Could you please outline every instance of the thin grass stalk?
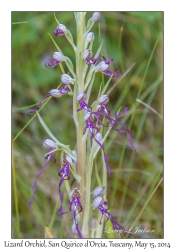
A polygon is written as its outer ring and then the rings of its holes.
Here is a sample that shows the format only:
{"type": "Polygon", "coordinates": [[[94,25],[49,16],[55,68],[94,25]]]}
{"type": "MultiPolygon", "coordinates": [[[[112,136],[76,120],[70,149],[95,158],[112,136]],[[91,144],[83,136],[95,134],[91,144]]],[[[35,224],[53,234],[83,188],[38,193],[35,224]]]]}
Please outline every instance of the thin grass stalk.
{"type": "Polygon", "coordinates": [[[19,217],[18,202],[17,188],[16,179],[16,173],[15,168],[14,157],[13,142],[12,145],[12,168],[13,184],[13,194],[15,206],[16,220],[16,227],[17,237],[20,238],[21,238],[20,222],[19,217]]]}

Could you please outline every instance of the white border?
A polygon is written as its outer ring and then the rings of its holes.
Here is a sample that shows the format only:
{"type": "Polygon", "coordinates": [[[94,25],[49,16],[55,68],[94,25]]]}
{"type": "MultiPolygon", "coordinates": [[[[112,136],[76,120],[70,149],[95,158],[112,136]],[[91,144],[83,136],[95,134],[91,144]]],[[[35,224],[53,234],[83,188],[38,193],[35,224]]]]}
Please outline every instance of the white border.
{"type": "MultiPolygon", "coordinates": [[[[9,156],[11,153],[11,110],[11,73],[10,69],[11,55],[11,11],[84,11],[140,11],[164,11],[164,19],[165,23],[164,30],[164,81],[164,94],[165,98],[164,103],[164,149],[165,169],[164,178],[165,190],[164,194],[165,220],[164,240],[157,240],[160,242],[170,242],[173,246],[174,234],[174,226],[175,218],[174,205],[174,200],[175,157],[175,150],[174,141],[175,137],[174,133],[175,127],[175,114],[174,107],[175,93],[174,89],[175,83],[174,77],[175,67],[174,61],[175,61],[174,51],[175,41],[175,14],[173,1],[150,0],[144,1],[133,1],[129,0],[121,1],[97,1],[99,0],[77,1],[70,0],[64,1],[53,0],[45,1],[11,1],[5,0],[1,5],[1,13],[0,17],[1,35],[0,44],[1,56],[0,65],[1,73],[0,77],[1,81],[0,86],[1,86],[0,111],[1,119],[0,137],[1,141],[0,146],[1,157],[0,194],[0,200],[1,204],[0,211],[0,220],[1,226],[0,245],[2,250],[3,245],[2,241],[11,239],[11,180],[10,171],[11,161],[9,156]]],[[[142,242],[153,242],[153,240],[142,240],[142,242]]]]}

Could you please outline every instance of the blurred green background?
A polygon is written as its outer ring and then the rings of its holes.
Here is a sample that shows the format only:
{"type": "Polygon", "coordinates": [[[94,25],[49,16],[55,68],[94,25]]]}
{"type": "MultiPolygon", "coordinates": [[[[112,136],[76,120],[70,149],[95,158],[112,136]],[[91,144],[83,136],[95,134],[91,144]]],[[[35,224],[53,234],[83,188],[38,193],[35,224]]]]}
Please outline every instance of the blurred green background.
{"type": "MultiPolygon", "coordinates": [[[[134,62],[136,64],[111,93],[108,107],[115,112],[121,107],[128,106],[130,113],[125,118],[125,123],[130,129],[136,148],[136,155],[127,144],[127,140],[121,136],[111,132],[105,146],[112,171],[111,175],[108,179],[108,186],[107,197],[110,204],[111,212],[116,217],[118,222],[125,226],[131,226],[138,216],[134,228],[139,227],[141,229],[154,230],[156,233],[141,233],[140,238],[163,238],[163,184],[162,180],[163,170],[163,38],[163,12],[101,12],[100,24],[101,36],[104,41],[102,53],[107,59],[111,57],[115,60],[114,68],[119,68],[123,74],[134,62]],[[159,113],[157,114],[136,101],[137,97],[159,113]]],[[[68,238],[73,237],[69,226],[71,217],[64,218],[64,224],[55,213],[55,203],[59,207],[58,196],[58,184],[59,180],[57,173],[60,168],[59,163],[60,152],[56,153],[57,163],[51,167],[48,166],[38,181],[36,198],[32,205],[32,213],[27,207],[33,191],[33,183],[38,172],[45,162],[44,155],[46,151],[42,145],[43,140],[49,138],[36,117],[32,121],[13,143],[13,166],[12,171],[13,175],[12,196],[12,238],[44,238],[44,226],[49,224],[55,238],[68,238]]],[[[30,119],[33,115],[23,115],[28,109],[21,108],[37,103],[50,89],[55,88],[59,85],[61,72],[59,66],[49,70],[44,65],[46,59],[51,58],[56,49],[48,33],[52,34],[57,25],[53,12],[12,12],[12,137],[14,138],[30,119]]],[[[68,96],[57,99],[52,98],[40,113],[43,119],[54,135],[62,142],[76,150],[76,136],[74,123],[72,117],[72,99],[68,96]]],[[[76,26],[73,12],[56,12],[57,19],[69,29],[76,42],[76,26]]],[[[64,36],[60,37],[53,37],[64,54],[70,58],[75,66],[75,60],[73,50],[64,36]]],[[[90,104],[96,99],[102,78],[101,74],[97,74],[93,88],[90,104]]],[[[91,28],[95,35],[93,50],[94,55],[100,43],[98,22],[91,28]]],[[[100,176],[101,162],[97,159],[96,165],[100,176]]],[[[106,234],[102,235],[107,238],[117,237],[116,234],[106,234]]],[[[86,12],[86,21],[92,16],[93,12],[86,12]]],[[[117,81],[115,77],[110,84],[111,87],[117,81]]],[[[68,207],[65,202],[64,207],[67,212],[68,207]]],[[[96,187],[96,178],[92,182],[96,187]]],[[[105,81],[109,79],[105,76],[105,81]]]]}

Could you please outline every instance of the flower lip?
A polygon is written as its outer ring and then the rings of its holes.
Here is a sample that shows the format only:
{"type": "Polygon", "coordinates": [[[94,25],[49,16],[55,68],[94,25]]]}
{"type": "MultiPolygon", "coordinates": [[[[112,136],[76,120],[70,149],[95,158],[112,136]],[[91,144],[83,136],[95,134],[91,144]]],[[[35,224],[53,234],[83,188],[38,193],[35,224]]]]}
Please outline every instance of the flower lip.
{"type": "Polygon", "coordinates": [[[85,101],[87,97],[86,93],[83,91],[81,93],[80,91],[77,95],[77,98],[76,98],[79,103],[80,99],[81,101],[85,101]]]}
{"type": "Polygon", "coordinates": [[[94,200],[92,205],[93,205],[94,210],[95,209],[104,204],[104,200],[102,196],[97,196],[94,200]]]}
{"type": "Polygon", "coordinates": [[[60,62],[64,61],[65,59],[64,55],[60,52],[54,52],[53,55],[53,59],[54,59],[60,62]]]}
{"type": "Polygon", "coordinates": [[[93,21],[95,22],[99,20],[100,18],[100,13],[98,12],[94,12],[92,18],[93,21]]]}
{"type": "Polygon", "coordinates": [[[101,104],[107,104],[109,101],[109,97],[107,95],[103,95],[99,98],[98,103],[101,104]]]}
{"type": "Polygon", "coordinates": [[[95,189],[92,193],[94,197],[101,196],[105,195],[106,191],[106,190],[105,186],[100,186],[96,188],[95,189]]]}
{"type": "Polygon", "coordinates": [[[43,145],[45,148],[50,150],[51,149],[56,149],[57,147],[56,143],[54,141],[50,139],[46,139],[45,141],[44,139],[43,145]]]}

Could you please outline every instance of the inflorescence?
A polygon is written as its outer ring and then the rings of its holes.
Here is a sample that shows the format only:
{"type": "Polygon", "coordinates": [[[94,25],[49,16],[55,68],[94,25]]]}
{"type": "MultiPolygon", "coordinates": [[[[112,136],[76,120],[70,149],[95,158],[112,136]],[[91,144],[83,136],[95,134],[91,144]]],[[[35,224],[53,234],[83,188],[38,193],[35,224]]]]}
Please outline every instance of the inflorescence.
{"type": "MultiPolygon", "coordinates": [[[[77,94],[76,98],[79,108],[75,111],[80,112],[84,112],[84,130],[82,136],[88,131],[92,139],[99,147],[103,154],[108,174],[110,174],[110,168],[103,144],[103,139],[99,129],[102,127],[113,128],[115,131],[128,137],[131,148],[135,150],[134,144],[132,140],[130,131],[127,126],[118,120],[118,119],[126,114],[129,109],[125,107],[123,113],[117,113],[112,118],[110,109],[107,106],[109,99],[108,95],[103,94],[91,105],[88,104],[87,99],[87,95],[85,91],[82,91],[77,94]],[[119,125],[122,129],[117,128],[119,125]]],[[[73,189],[70,194],[69,212],[63,212],[63,200],[62,185],[65,180],[69,181],[71,178],[71,168],[77,162],[68,154],[62,148],[61,165],[61,169],[57,172],[60,179],[58,186],[58,192],[60,200],[60,206],[58,212],[61,219],[65,213],[73,212],[73,217],[72,232],[80,238],[82,238],[82,234],[78,224],[79,214],[83,211],[83,207],[80,201],[81,194],[77,187],[73,189]]],[[[103,56],[98,55],[93,58],[93,53],[90,49],[86,49],[83,55],[83,59],[86,65],[91,67],[95,73],[99,72],[110,77],[118,78],[122,75],[119,69],[112,70],[107,67],[115,61],[111,58],[107,59],[103,56]]],[[[106,187],[97,187],[93,192],[93,208],[101,211],[102,217],[99,223],[102,224],[102,218],[105,217],[110,220],[114,228],[120,232],[120,229],[131,236],[133,234],[115,221],[112,215],[109,211],[109,204],[105,201],[104,196],[106,192],[106,187]]],[[[52,89],[41,99],[36,108],[26,112],[26,114],[30,114],[34,113],[40,109],[44,100],[50,97],[59,98],[72,92],[70,85],[78,84],[76,82],[75,74],[73,78],[68,74],[63,74],[60,76],[62,86],[58,89],[52,89]]],[[[48,150],[46,157],[46,162],[38,173],[34,183],[33,191],[33,195],[29,203],[29,207],[30,207],[35,197],[37,189],[36,186],[38,178],[43,172],[52,158],[54,160],[52,164],[56,163],[56,158],[52,152],[58,148],[56,143],[52,139],[47,139],[43,142],[43,146],[48,150]]],[[[60,52],[54,52],[52,58],[46,60],[45,65],[47,68],[52,69],[61,63],[66,61],[66,57],[60,52]]],[[[68,31],[65,25],[59,23],[54,31],[54,36],[60,36],[67,35],[68,31]]],[[[94,36],[92,32],[88,32],[86,39],[86,43],[90,43],[94,40],[94,36]]],[[[100,12],[95,12],[90,20],[93,22],[100,20],[100,12]]]]}

